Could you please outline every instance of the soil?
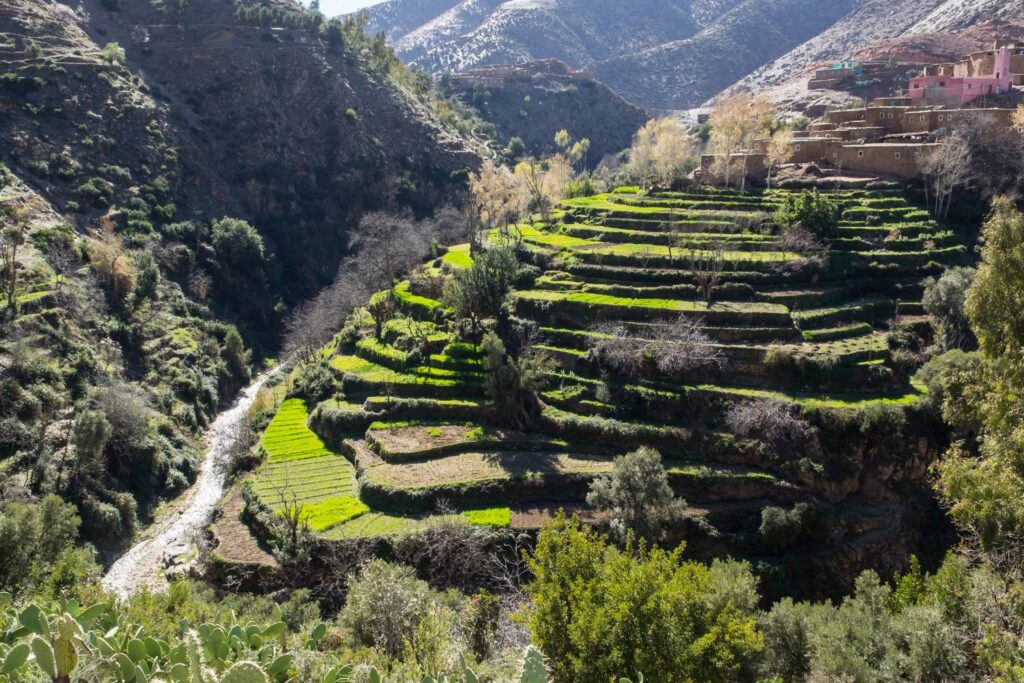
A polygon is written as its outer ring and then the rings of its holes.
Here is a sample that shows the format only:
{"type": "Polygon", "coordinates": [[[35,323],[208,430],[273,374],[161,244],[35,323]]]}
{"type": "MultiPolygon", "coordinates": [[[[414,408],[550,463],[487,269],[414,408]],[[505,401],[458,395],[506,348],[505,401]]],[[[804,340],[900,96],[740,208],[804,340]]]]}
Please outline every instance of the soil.
{"type": "Polygon", "coordinates": [[[244,504],[240,486],[236,485],[230,489],[221,506],[219,517],[213,527],[213,534],[216,544],[215,552],[231,564],[259,565],[277,568],[278,563],[271,554],[261,547],[241,518],[244,504]]]}

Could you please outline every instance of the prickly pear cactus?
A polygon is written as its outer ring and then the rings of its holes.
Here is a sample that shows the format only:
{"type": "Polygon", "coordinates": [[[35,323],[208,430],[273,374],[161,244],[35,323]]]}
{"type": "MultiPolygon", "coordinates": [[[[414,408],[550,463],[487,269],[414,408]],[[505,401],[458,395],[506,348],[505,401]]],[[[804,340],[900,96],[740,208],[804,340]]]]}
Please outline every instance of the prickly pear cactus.
{"type": "Polygon", "coordinates": [[[520,683],[547,683],[548,679],[548,673],[544,661],[542,653],[531,645],[525,651],[520,681],[520,683]]]}
{"type": "Polygon", "coordinates": [[[188,659],[188,664],[191,683],[208,683],[208,678],[204,669],[201,654],[201,648],[198,636],[194,632],[190,632],[186,638],[186,651],[188,659]]]}
{"type": "Polygon", "coordinates": [[[257,664],[253,662],[243,661],[235,664],[226,671],[224,675],[220,680],[220,683],[268,683],[268,677],[262,668],[257,664]]]}

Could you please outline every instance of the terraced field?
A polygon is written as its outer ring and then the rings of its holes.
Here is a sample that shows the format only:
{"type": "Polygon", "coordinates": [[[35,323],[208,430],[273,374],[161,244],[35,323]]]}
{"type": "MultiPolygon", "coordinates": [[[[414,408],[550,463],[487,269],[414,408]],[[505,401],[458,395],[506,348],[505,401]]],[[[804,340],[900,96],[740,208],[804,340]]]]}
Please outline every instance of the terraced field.
{"type": "Polygon", "coordinates": [[[314,531],[324,531],[366,513],[368,509],[356,496],[354,468],[347,459],[327,448],[321,439],[306,425],[308,414],[305,403],[299,399],[289,399],[283,403],[264,434],[261,445],[266,454],[266,460],[254,476],[252,484],[253,490],[262,500],[275,510],[283,510],[287,505],[301,505],[303,517],[314,531]]]}
{"type": "Polygon", "coordinates": [[[737,194],[714,190],[646,195],[627,190],[564,202],[551,223],[518,226],[521,250],[542,273],[513,296],[514,314],[538,324],[540,348],[557,362],[541,395],[544,412],[528,434],[509,430],[486,396],[479,348],[458,337],[431,281],[474,264],[467,245],[456,246],[393,290],[400,313],[376,340],[368,314],[357,314],[358,338],[333,347],[329,363],[341,381],[345,405],[330,402],[316,407],[305,429],[305,406],[288,401],[263,437],[269,460],[259,476],[261,497],[285,482],[310,502],[357,496],[368,512],[344,521],[348,508],[335,515],[324,538],[335,539],[404,533],[428,525],[432,515],[462,513],[472,523],[535,526],[547,512],[562,506],[591,514],[581,507],[591,480],[611,468],[613,456],[644,444],[661,451],[673,485],[701,521],[709,553],[731,547],[747,554],[764,550],[751,544],[764,507],[808,503],[848,521],[820,543],[825,546],[887,541],[903,521],[891,502],[902,495],[889,482],[921,479],[934,449],[915,430],[920,392],[912,380],[915,367],[894,341],[893,324],[928,335],[930,327],[920,304],[924,278],[969,258],[950,226],[941,226],[898,193],[854,191],[835,195],[845,211],[836,237],[827,242],[827,259],[809,259],[783,247],[773,218],[784,192],[737,194]],[[676,377],[647,372],[638,377],[617,376],[600,368],[590,349],[614,325],[635,332],[682,316],[699,321],[724,360],[721,366],[676,377]],[[816,445],[784,456],[756,436],[732,434],[726,415],[736,403],[779,400],[814,424],[816,445]],[[872,442],[867,424],[885,410],[901,414],[905,430],[883,448],[872,442]],[[866,529],[846,509],[874,511],[889,525],[866,529]],[[350,466],[312,464],[341,462],[314,435],[315,431],[346,456],[350,466]],[[709,286],[704,268],[712,254],[719,270],[709,286]],[[292,462],[303,469],[289,472],[283,466],[292,462]]]}

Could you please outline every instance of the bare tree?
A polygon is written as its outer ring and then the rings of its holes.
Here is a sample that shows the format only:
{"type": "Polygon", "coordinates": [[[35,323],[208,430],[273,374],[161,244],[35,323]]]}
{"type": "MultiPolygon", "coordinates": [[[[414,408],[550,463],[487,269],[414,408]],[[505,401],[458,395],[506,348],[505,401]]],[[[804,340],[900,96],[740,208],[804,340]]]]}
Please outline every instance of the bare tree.
{"type": "Polygon", "coordinates": [[[656,325],[648,353],[654,358],[655,365],[662,374],[674,377],[682,377],[696,370],[723,367],[725,360],[720,349],[714,345],[704,331],[701,321],[684,315],[672,322],[656,325]]]}
{"type": "Polygon", "coordinates": [[[382,285],[382,273],[373,264],[373,258],[365,257],[361,252],[342,261],[333,282],[313,299],[297,307],[285,322],[285,332],[283,347],[286,355],[297,357],[303,363],[310,361],[335,335],[351,312],[369,301],[368,310],[374,319],[378,338],[382,332],[383,325],[394,313],[394,299],[390,296],[376,297],[384,301],[371,301],[374,294],[382,285]]]}
{"type": "Polygon", "coordinates": [[[668,220],[663,225],[663,229],[667,235],[667,243],[669,260],[674,263],[674,250],[682,245],[683,237],[680,231],[680,225],[677,217],[675,213],[670,211],[668,220]]]}
{"type": "Polygon", "coordinates": [[[760,439],[774,448],[796,445],[810,436],[813,430],[812,426],[797,414],[794,406],[776,400],[765,399],[736,403],[726,415],[726,423],[737,436],[760,439]]]}
{"type": "Polygon", "coordinates": [[[968,140],[958,132],[954,132],[939,144],[921,155],[920,166],[923,173],[929,178],[935,215],[940,217],[948,215],[950,200],[954,191],[969,180],[971,175],[971,150],[968,140]]]}
{"type": "Polygon", "coordinates": [[[794,133],[789,130],[780,130],[772,137],[767,146],[766,155],[767,174],[766,183],[769,190],[771,189],[771,181],[774,168],[779,165],[789,162],[793,157],[795,152],[793,147],[794,133]]]}
{"type": "Polygon", "coordinates": [[[990,198],[1005,194],[1013,198],[1019,198],[1024,184],[1024,135],[1004,125],[999,124],[989,118],[974,118],[961,124],[956,132],[967,141],[970,150],[971,184],[983,197],[990,198]]]}
{"type": "Polygon", "coordinates": [[[629,377],[640,377],[646,367],[652,366],[659,372],[670,377],[683,377],[697,370],[723,367],[725,358],[704,332],[701,321],[683,316],[673,321],[642,328],[638,331],[631,330],[622,325],[608,325],[597,328],[598,334],[593,340],[592,349],[599,363],[616,373],[629,377]]]}
{"type": "Polygon", "coordinates": [[[407,214],[397,214],[385,212],[371,212],[363,216],[357,229],[349,240],[349,248],[359,253],[359,260],[376,288],[391,287],[399,274],[419,263],[429,251],[429,237],[424,234],[420,225],[407,214]]]}
{"type": "Polygon", "coordinates": [[[592,349],[600,364],[618,374],[629,377],[635,377],[641,375],[644,365],[644,353],[649,342],[645,339],[636,336],[622,324],[607,324],[595,328],[596,335],[592,341],[592,349]]]}
{"type": "Polygon", "coordinates": [[[472,239],[473,233],[471,222],[467,220],[467,212],[450,204],[446,204],[435,211],[432,217],[422,222],[424,232],[439,243],[446,245],[465,243],[472,239]]]}
{"type": "Polygon", "coordinates": [[[792,252],[800,255],[801,259],[797,262],[785,261],[780,264],[779,270],[799,270],[813,263],[823,263],[827,260],[828,250],[827,244],[818,238],[813,232],[799,224],[795,224],[784,227],[776,243],[777,247],[782,254],[792,252]]]}
{"type": "Polygon", "coordinates": [[[68,274],[74,271],[75,267],[80,263],[80,254],[71,238],[63,239],[58,237],[50,241],[45,250],[45,256],[55,275],[55,293],[59,296],[62,292],[68,274]]]}
{"type": "Polygon", "coordinates": [[[715,244],[709,249],[690,249],[688,259],[690,270],[698,291],[705,303],[710,304],[714,290],[721,282],[725,266],[725,253],[722,244],[715,244]]]}

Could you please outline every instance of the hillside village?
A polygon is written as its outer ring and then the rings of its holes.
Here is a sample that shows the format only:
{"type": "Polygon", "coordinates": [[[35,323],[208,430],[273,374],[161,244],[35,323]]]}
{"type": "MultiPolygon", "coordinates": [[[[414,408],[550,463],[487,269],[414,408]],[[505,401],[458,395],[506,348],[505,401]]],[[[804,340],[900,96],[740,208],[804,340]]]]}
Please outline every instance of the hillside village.
{"type": "MultiPolygon", "coordinates": [[[[967,55],[957,62],[929,65],[910,81],[906,92],[894,96],[878,97],[862,107],[831,110],[804,130],[795,130],[783,157],[787,163],[799,165],[814,164],[835,174],[894,177],[905,180],[921,177],[923,155],[956,129],[966,125],[992,125],[1006,130],[1011,126],[1019,103],[1024,97],[1024,47],[996,42],[991,49],[967,55]]],[[[886,62],[841,61],[816,72],[807,84],[809,90],[840,87],[851,78],[872,76],[895,67],[886,62]]],[[[769,172],[769,138],[755,140],[752,150],[735,154],[735,165],[742,165],[749,177],[763,179],[769,172]]],[[[713,153],[702,158],[702,171],[709,175],[718,157],[713,153]]]]}

